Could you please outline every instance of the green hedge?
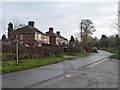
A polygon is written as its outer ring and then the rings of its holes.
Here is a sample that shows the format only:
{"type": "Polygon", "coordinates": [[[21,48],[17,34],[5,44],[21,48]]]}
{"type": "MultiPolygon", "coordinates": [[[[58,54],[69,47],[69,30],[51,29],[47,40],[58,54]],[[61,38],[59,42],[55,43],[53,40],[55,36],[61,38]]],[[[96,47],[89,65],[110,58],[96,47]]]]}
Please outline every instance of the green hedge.
{"type": "MultiPolygon", "coordinates": [[[[31,59],[35,58],[33,59],[40,58],[48,57],[55,56],[53,57],[58,56],[62,56],[63,51],[61,47],[57,46],[49,46],[35,47],[27,47],[23,45],[19,45],[19,58],[20,60],[23,59],[33,58],[31,59]]],[[[16,58],[16,47],[13,43],[13,45],[2,45],[2,60],[5,61],[10,60],[8,61],[12,60],[15,60],[16,58]]]]}

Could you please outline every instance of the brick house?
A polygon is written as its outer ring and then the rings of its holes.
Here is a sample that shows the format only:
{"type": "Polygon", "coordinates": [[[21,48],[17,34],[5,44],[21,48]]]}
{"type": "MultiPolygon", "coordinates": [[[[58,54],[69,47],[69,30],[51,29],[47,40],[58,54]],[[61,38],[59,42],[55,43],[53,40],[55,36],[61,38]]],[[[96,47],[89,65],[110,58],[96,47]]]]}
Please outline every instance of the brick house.
{"type": "Polygon", "coordinates": [[[30,21],[29,20],[28,25],[24,26],[25,27],[19,28],[17,29],[12,31],[10,37],[10,42],[14,42],[16,41],[16,37],[17,38],[20,44],[24,44],[24,45],[36,47],[41,46],[44,44],[59,45],[66,45],[68,44],[68,40],[65,38],[61,36],[59,30],[56,34],[53,32],[54,28],[52,27],[50,27],[48,32],[44,33],[40,31],[36,28],[34,26],[35,22],[34,21],[30,21]]]}
{"type": "Polygon", "coordinates": [[[59,45],[67,45],[68,44],[68,40],[62,36],[60,35],[60,31],[57,31],[56,34],[56,44],[59,45]]]}
{"type": "Polygon", "coordinates": [[[54,28],[52,27],[50,27],[48,32],[45,33],[49,36],[49,44],[54,45],[56,45],[56,35],[53,31],[54,28]]]}
{"type": "Polygon", "coordinates": [[[16,36],[17,35],[19,42],[20,43],[25,45],[37,47],[42,45],[43,44],[49,44],[49,36],[43,33],[36,28],[34,26],[35,22],[34,21],[30,21],[27,23],[29,24],[24,27],[14,30],[11,35],[11,39],[10,40],[14,42],[14,39],[16,36]]]}
{"type": "Polygon", "coordinates": [[[45,33],[49,36],[49,43],[53,45],[67,45],[68,44],[68,40],[62,36],[61,36],[59,31],[56,32],[56,34],[53,32],[54,28],[52,27],[50,27],[48,32],[45,33]]]}

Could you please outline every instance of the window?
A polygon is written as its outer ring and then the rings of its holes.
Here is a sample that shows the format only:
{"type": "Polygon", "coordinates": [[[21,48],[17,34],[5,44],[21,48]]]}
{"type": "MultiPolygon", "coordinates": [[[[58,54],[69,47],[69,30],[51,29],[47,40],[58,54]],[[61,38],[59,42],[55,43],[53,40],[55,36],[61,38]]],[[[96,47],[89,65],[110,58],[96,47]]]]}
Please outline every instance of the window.
{"type": "Polygon", "coordinates": [[[36,33],[35,35],[35,40],[37,40],[38,39],[38,35],[36,33]]]}
{"type": "Polygon", "coordinates": [[[39,33],[38,38],[40,41],[41,39],[41,35],[39,33]]]}
{"type": "Polygon", "coordinates": [[[20,40],[23,40],[23,35],[20,35],[20,40]]]}

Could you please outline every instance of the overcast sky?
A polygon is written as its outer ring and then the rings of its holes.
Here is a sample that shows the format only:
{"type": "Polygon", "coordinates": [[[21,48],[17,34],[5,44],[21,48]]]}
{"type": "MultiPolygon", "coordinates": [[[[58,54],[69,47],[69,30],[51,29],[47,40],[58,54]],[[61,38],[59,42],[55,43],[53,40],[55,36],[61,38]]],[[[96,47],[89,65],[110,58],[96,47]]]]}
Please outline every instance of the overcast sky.
{"type": "MultiPolygon", "coordinates": [[[[3,0],[2,3],[2,17],[0,17],[2,20],[3,29],[6,29],[7,25],[11,20],[12,23],[14,19],[18,19],[21,23],[28,24],[26,23],[30,20],[34,20],[35,22],[35,27],[39,29],[40,31],[45,32],[49,30],[47,29],[51,26],[55,27],[54,28],[54,32],[58,31],[59,30],[63,36],[69,39],[71,35],[75,35],[75,33],[79,32],[79,28],[78,26],[82,18],[83,19],[89,19],[93,22],[96,29],[96,33],[95,31],[93,35],[92,34],[93,38],[95,36],[99,38],[100,38],[102,34],[104,34],[108,36],[117,33],[117,30],[114,30],[111,25],[113,25],[116,21],[117,23],[118,6],[118,2],[119,0],[96,0],[69,0],[69,2],[64,0],[40,0],[39,2],[36,0],[30,2],[30,0],[24,0],[27,2],[24,2],[21,0],[19,2],[15,2],[15,0],[3,0]]],[[[7,31],[2,30],[0,33],[6,33],[7,35],[7,31]]],[[[0,5],[1,7],[1,2],[0,5]]],[[[0,10],[1,12],[1,8],[0,10]]]]}

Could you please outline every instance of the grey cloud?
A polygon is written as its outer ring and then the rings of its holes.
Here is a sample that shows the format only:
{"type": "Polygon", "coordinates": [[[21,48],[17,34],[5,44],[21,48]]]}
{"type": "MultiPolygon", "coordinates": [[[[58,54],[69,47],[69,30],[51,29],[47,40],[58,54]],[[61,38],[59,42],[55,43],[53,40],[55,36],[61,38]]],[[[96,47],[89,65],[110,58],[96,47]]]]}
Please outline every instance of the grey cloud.
{"type": "Polygon", "coordinates": [[[69,37],[70,37],[71,34],[73,34],[78,31],[77,29],[79,28],[78,25],[81,19],[85,18],[89,18],[90,19],[95,23],[97,29],[98,28],[105,27],[105,25],[108,29],[109,27],[110,22],[113,22],[113,20],[117,13],[117,2],[113,3],[109,2],[100,2],[102,3],[96,2],[83,2],[75,3],[77,2],[71,3],[67,2],[69,3],[59,2],[61,3],[55,2],[40,2],[42,3],[37,2],[29,3],[31,2],[24,3],[26,2],[22,2],[18,3],[3,3],[3,12],[4,18],[8,21],[16,16],[20,16],[18,17],[23,20],[25,23],[29,20],[31,19],[35,20],[37,28],[44,32],[48,29],[49,26],[54,26],[55,28],[55,30],[60,30],[64,36],[69,37]]]}

